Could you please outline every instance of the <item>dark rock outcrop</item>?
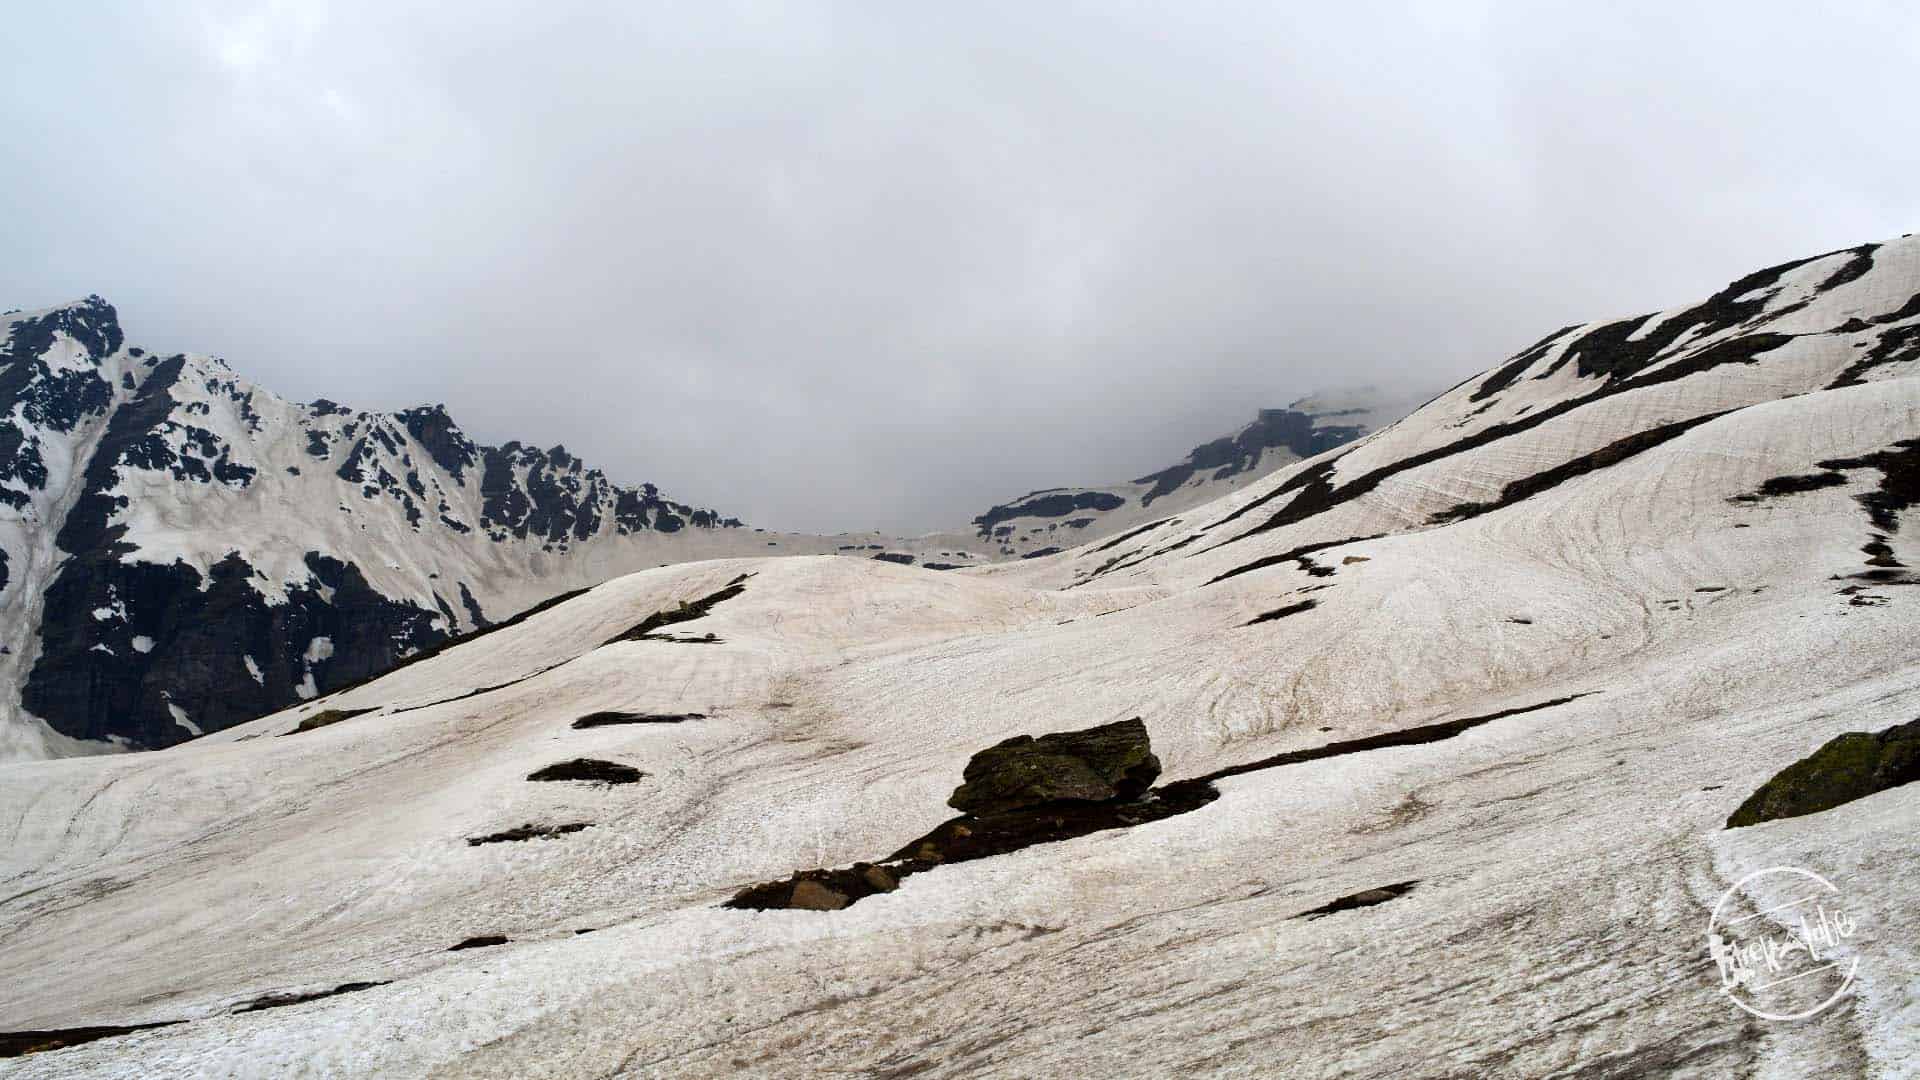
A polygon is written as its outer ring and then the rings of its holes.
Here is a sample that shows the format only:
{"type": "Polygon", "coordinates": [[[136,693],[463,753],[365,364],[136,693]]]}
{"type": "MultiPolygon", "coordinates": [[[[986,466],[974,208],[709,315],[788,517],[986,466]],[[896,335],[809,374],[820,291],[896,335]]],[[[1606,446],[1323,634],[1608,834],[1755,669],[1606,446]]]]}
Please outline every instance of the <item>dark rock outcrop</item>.
{"type": "MultiPolygon", "coordinates": [[[[1577,694],[1536,704],[1288,752],[1150,789],[1136,796],[1096,801],[1069,798],[953,818],[877,863],[857,863],[848,868],[798,871],[785,880],[747,886],[723,905],[728,908],[758,910],[797,908],[836,910],[878,893],[892,891],[903,878],[945,865],[1005,854],[1035,845],[1063,841],[1103,831],[1133,827],[1194,811],[1221,797],[1215,781],[1252,772],[1388,747],[1411,746],[1447,740],[1492,721],[1555,707],[1585,695],[1577,694]]],[[[1337,900],[1334,905],[1363,906],[1397,896],[1413,886],[1411,882],[1337,900]]],[[[1123,757],[1134,753],[1135,740],[1129,731],[1100,735],[1100,741],[1116,741],[1124,745],[1123,757]]],[[[1084,737],[1140,723],[1135,720],[1065,735],[1084,737]]],[[[1152,760],[1143,726],[1136,746],[1152,760]]],[[[974,762],[1000,748],[1022,741],[1016,738],[974,756],[974,762]]],[[[1030,745],[1042,741],[1023,737],[1030,745]]]]}
{"type": "Polygon", "coordinates": [[[1851,732],[1836,736],[1812,754],[1782,770],[1753,793],[1728,819],[1726,828],[1738,828],[1773,820],[1817,813],[1898,786],[1920,780],[1920,719],[1875,733],[1851,732]]]}
{"type": "Polygon", "coordinates": [[[579,758],[550,765],[535,771],[526,778],[530,781],[583,781],[613,785],[635,783],[645,775],[641,770],[628,765],[597,759],[579,758]]]}
{"type": "Polygon", "coordinates": [[[1282,619],[1314,609],[1319,602],[1315,599],[1310,597],[1261,614],[1242,625],[1249,626],[1282,619]]]}
{"type": "Polygon", "coordinates": [[[472,846],[550,838],[579,832],[593,826],[591,822],[576,822],[550,826],[539,826],[530,823],[500,832],[467,839],[467,845],[472,846]]]}
{"type": "Polygon", "coordinates": [[[609,645],[625,641],[654,640],[676,640],[655,633],[664,627],[705,617],[716,604],[736,597],[745,591],[745,584],[754,574],[748,573],[734,578],[723,589],[691,601],[682,601],[676,608],[653,613],[629,630],[608,640],[604,644],[609,645]]]}
{"type": "Polygon", "coordinates": [[[857,863],[849,868],[800,871],[786,880],[751,886],[739,892],[724,906],[752,910],[795,908],[837,910],[867,897],[895,889],[902,878],[941,866],[1011,853],[1031,846],[1069,840],[1099,832],[1128,828],[1183,814],[1207,805],[1219,796],[1219,791],[1206,781],[1183,781],[1149,792],[1145,797],[1101,802],[1058,801],[1000,813],[960,816],[912,841],[877,864],[857,863]]]}
{"type": "Polygon", "coordinates": [[[983,538],[993,535],[995,527],[1004,521],[1022,517],[1060,518],[1079,511],[1092,510],[1102,512],[1114,510],[1125,504],[1126,499],[1108,492],[1094,491],[1067,492],[1055,489],[1035,492],[1013,503],[996,506],[973,520],[978,535],[983,538]]]}
{"type": "MultiPolygon", "coordinates": [[[[1791,335],[1756,331],[1756,319],[1779,289],[1781,275],[1814,260],[1809,257],[1746,275],[1694,307],[1665,318],[1647,315],[1598,326],[1569,343],[1559,357],[1531,378],[1548,378],[1572,362],[1585,391],[1538,410],[1488,425],[1453,441],[1402,457],[1337,483],[1331,459],[1298,473],[1285,484],[1244,504],[1214,524],[1222,526],[1286,496],[1291,496],[1261,522],[1213,546],[1218,547],[1310,519],[1367,494],[1391,477],[1524,433],[1594,403],[1616,395],[1682,379],[1725,365],[1758,365],[1767,354],[1792,342],[1791,335]],[[1667,352],[1684,335],[1703,339],[1728,331],[1738,332],[1701,348],[1667,352]]],[[[1489,389],[1489,404],[1504,391],[1489,389]]]]}
{"type": "Polygon", "coordinates": [[[289,1006],[370,989],[390,984],[384,981],[364,981],[344,983],[328,990],[305,992],[280,992],[263,995],[232,1009],[233,1014],[242,1014],[289,1006]]]}
{"type": "Polygon", "coordinates": [[[176,1020],[125,1026],[97,1026],[50,1030],[10,1032],[0,1032],[0,1058],[16,1057],[53,1050],[140,1031],[176,1025],[185,1022],[176,1020]]]}
{"type": "Polygon", "coordinates": [[[1310,921],[1342,912],[1378,905],[1405,895],[1413,890],[1420,883],[1416,879],[1408,881],[1361,891],[1341,897],[1328,903],[1292,916],[1310,921]]]}
{"type": "Polygon", "coordinates": [[[442,404],[425,405],[396,414],[412,437],[426,450],[432,459],[457,480],[465,480],[465,470],[473,465],[480,456],[479,449],[454,422],[442,404]]]}
{"type": "Polygon", "coordinates": [[[302,684],[323,693],[388,670],[408,655],[445,639],[443,616],[431,610],[390,599],[370,586],[356,566],[311,551],[305,559],[311,582],[287,589],[285,603],[270,603],[255,587],[254,567],[234,553],[201,574],[183,562],[166,565],[122,561],[119,525],[81,541],[49,589],[41,629],[43,649],[23,688],[23,704],[61,733],[82,739],[128,738],[137,746],[156,748],[182,742],[193,734],[173,717],[176,707],[201,731],[219,730],[300,703],[302,684]],[[125,619],[98,621],[91,612],[124,608],[125,619]],[[247,665],[249,657],[262,674],[256,679],[247,665]]]}
{"type": "Polygon", "coordinates": [[[1260,410],[1255,421],[1235,435],[1214,440],[1193,449],[1185,461],[1160,472],[1136,479],[1134,483],[1154,485],[1140,500],[1143,507],[1175,491],[1200,472],[1211,470],[1211,480],[1219,481],[1255,468],[1266,449],[1283,448],[1299,458],[1307,458],[1352,441],[1367,430],[1361,425],[1338,425],[1316,426],[1317,414],[1283,408],[1260,410]]]}
{"type": "Polygon", "coordinates": [[[354,717],[379,710],[377,706],[358,709],[331,709],[323,710],[301,720],[297,726],[290,731],[282,733],[282,737],[307,732],[332,725],[354,717]]]}
{"type": "Polygon", "coordinates": [[[643,724],[669,724],[695,720],[706,719],[706,713],[649,713],[614,711],[601,711],[582,716],[571,723],[571,729],[580,730],[608,726],[643,724]]]}
{"type": "Polygon", "coordinates": [[[991,814],[1062,801],[1098,802],[1135,799],[1150,788],[1162,769],[1151,749],[1146,728],[1140,717],[1079,731],[1055,733],[1038,737],[1019,735],[975,754],[963,772],[964,781],[949,798],[949,805],[968,814],[991,814]]]}

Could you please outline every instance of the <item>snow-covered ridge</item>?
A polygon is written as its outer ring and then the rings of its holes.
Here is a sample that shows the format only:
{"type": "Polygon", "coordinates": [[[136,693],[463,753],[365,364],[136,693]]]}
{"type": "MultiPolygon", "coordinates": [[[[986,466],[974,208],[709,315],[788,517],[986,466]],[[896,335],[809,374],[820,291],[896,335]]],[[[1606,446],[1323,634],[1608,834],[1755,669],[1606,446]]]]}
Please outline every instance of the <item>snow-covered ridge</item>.
{"type": "MultiPolygon", "coordinates": [[[[1843,731],[1875,731],[1919,717],[1920,245],[1905,238],[1760,271],[1698,305],[1564,329],[1388,427],[1159,522],[1051,556],[944,574],[863,557],[724,559],[633,572],[357,686],[159,753],[0,767],[0,1032],[171,1023],[19,1059],[18,1076],[377,1075],[712,1076],[830,1071],[922,1076],[1912,1074],[1920,909],[1911,902],[1920,783],[1889,789],[1816,813],[1727,831],[1727,816],[1767,779],[1843,731]],[[879,856],[951,820],[948,798],[976,751],[1008,740],[1137,718],[1171,783],[1217,777],[1217,796],[1176,816],[923,870],[845,910],[729,910],[742,887],[879,856]],[[1813,1023],[1763,1027],[1727,999],[1702,939],[1715,903],[1754,868],[1802,866],[1836,881],[1858,916],[1858,975],[1844,1003],[1813,1023]],[[624,770],[619,785],[533,781],[577,758],[624,770]]],[[[1789,898],[1736,895],[1754,916],[1789,898]]]]}
{"type": "Polygon", "coordinates": [[[1799,260],[1746,275],[1700,303],[1661,312],[1566,327],[1441,395],[1400,422],[1341,449],[1288,468],[1217,502],[1125,534],[1123,541],[1084,546],[1040,565],[1002,570],[1028,581],[1074,586],[1099,580],[1111,585],[1200,581],[1297,559],[1304,549],[1428,528],[1509,505],[1651,448],[1723,415],[1785,397],[1910,376],[1920,350],[1920,240],[1906,237],[1799,260]]]}
{"type": "Polygon", "coordinates": [[[992,508],[972,520],[977,539],[993,543],[998,556],[1039,557],[1070,547],[1093,542],[1222,497],[1287,465],[1353,441],[1394,422],[1418,405],[1423,398],[1369,386],[1322,392],[1293,401],[1284,408],[1261,409],[1254,420],[1237,431],[1194,448],[1181,462],[1129,482],[1103,487],[1044,488],[992,508]]]}
{"type": "Polygon", "coordinates": [[[206,355],[157,356],[126,342],[113,307],[98,296],[56,308],[6,315],[0,353],[0,612],[0,759],[111,746],[157,747],[257,716],[383,669],[416,650],[563,592],[641,567],[727,554],[834,550],[833,539],[763,534],[715,511],[668,499],[651,484],[623,487],[560,447],[479,446],[436,404],[386,415],[322,401],[291,403],[206,355]],[[332,640],[328,656],[312,656],[311,641],[332,640]]]}

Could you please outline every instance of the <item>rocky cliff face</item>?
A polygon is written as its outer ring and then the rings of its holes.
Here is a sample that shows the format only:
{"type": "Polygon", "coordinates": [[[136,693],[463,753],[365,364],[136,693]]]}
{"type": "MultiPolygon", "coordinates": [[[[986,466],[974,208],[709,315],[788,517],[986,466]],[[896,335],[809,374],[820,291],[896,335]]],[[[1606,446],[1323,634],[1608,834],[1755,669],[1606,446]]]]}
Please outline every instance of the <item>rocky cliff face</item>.
{"type": "Polygon", "coordinates": [[[0,751],[9,756],[85,748],[74,741],[158,748],[261,715],[386,669],[402,657],[564,589],[625,570],[711,553],[698,543],[663,553],[661,538],[744,532],[737,520],[666,498],[651,484],[625,488],[560,448],[477,445],[438,404],[382,415],[327,402],[291,403],[235,374],[219,359],[181,354],[161,357],[127,345],[114,308],[97,296],[64,307],[5,316],[0,362],[0,622],[0,751]]]}

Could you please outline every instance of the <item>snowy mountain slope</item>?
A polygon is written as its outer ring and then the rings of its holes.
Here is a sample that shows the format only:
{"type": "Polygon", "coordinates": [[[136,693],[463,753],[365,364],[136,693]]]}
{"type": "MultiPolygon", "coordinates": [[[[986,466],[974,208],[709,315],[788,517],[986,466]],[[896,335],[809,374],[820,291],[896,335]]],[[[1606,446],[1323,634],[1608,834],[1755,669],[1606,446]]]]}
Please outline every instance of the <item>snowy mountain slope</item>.
{"type": "Polygon", "coordinates": [[[648,565],[733,554],[836,551],[849,539],[768,534],[662,496],[651,484],[625,489],[559,447],[477,446],[438,405],[391,414],[360,412],[326,401],[289,403],[204,355],[157,356],[127,345],[112,306],[97,297],[63,307],[7,316],[0,364],[0,570],[0,759],[121,746],[161,747],[270,712],[392,666],[398,658],[561,593],[648,565]]]}
{"type": "Polygon", "coordinates": [[[179,1022],[12,1061],[15,1075],[766,1075],[806,1070],[905,1075],[1914,1075],[1920,912],[1908,900],[1920,786],[1897,788],[1821,813],[1727,832],[1725,817],[1768,777],[1833,736],[1920,717],[1914,503],[1920,501],[1920,243],[1905,239],[1751,276],[1710,301],[1653,318],[1569,329],[1370,438],[1284,470],[1139,536],[953,574],[851,558],[735,559],[639,571],[358,687],[158,753],[0,766],[0,1031],[179,1022]],[[1217,782],[1218,798],[1182,816],[929,870],[841,911],[738,911],[719,906],[741,886],[882,856],[950,817],[945,801],[973,752],[1016,734],[1067,730],[1142,716],[1170,780],[1250,767],[1217,782]],[[1703,942],[1709,909],[1752,868],[1802,864],[1841,883],[1859,914],[1859,981],[1846,1004],[1802,1025],[1759,1022],[1724,999],[1703,942]],[[1443,740],[1261,767],[1272,756],[1463,718],[1492,718],[1443,740]],[[630,785],[529,782],[529,774],[571,758],[605,759],[645,773],[630,785]],[[266,1011],[234,1011],[257,998],[380,983],[266,1011]],[[473,844],[524,824],[586,827],[549,839],[473,844]],[[652,714],[652,722],[575,727],[605,710],[652,714]],[[1377,905],[1304,918],[1390,884],[1377,905]]]}
{"type": "Polygon", "coordinates": [[[1260,479],[1279,468],[1346,443],[1394,422],[1417,406],[1421,399],[1368,386],[1321,392],[1278,409],[1261,409],[1255,420],[1234,433],[1194,448],[1182,462],[1127,483],[1102,487],[1055,488],[1036,491],[990,509],[973,520],[976,540],[993,542],[999,556],[1039,557],[1167,518],[1260,479]]]}
{"type": "Polygon", "coordinates": [[[1904,238],[1756,271],[1699,304],[1638,317],[1567,327],[1496,368],[1456,386],[1398,425],[1276,476],[1276,482],[1230,496],[1212,510],[1059,557],[1000,570],[1025,582],[1063,585],[1196,582],[1245,572],[1263,560],[1295,562],[1301,549],[1458,521],[1535,494],[1682,435],[1694,424],[1778,398],[1911,375],[1920,353],[1920,301],[1911,296],[1920,267],[1920,243],[1904,238]]]}

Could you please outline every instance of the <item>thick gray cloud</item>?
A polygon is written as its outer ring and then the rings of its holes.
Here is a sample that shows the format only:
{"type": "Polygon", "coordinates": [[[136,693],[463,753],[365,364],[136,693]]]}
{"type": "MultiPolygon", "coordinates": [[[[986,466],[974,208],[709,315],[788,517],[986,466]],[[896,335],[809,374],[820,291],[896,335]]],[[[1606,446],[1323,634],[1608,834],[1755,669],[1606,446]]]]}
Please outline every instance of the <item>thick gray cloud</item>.
{"type": "Polygon", "coordinates": [[[1436,390],[1565,323],[1683,302],[1759,265],[1911,230],[1920,204],[1914,114],[1920,19],[1904,4],[1439,5],[777,3],[457,5],[169,2],[52,5],[10,12],[0,108],[10,154],[0,177],[0,307],[37,306],[97,291],[117,302],[133,339],[157,348],[214,352],[281,393],[384,409],[441,399],[477,438],[562,443],[612,472],[777,528],[919,530],[951,524],[1028,488],[1119,480],[1157,467],[1268,406],[1329,383],[1367,379],[1436,390]]]}

